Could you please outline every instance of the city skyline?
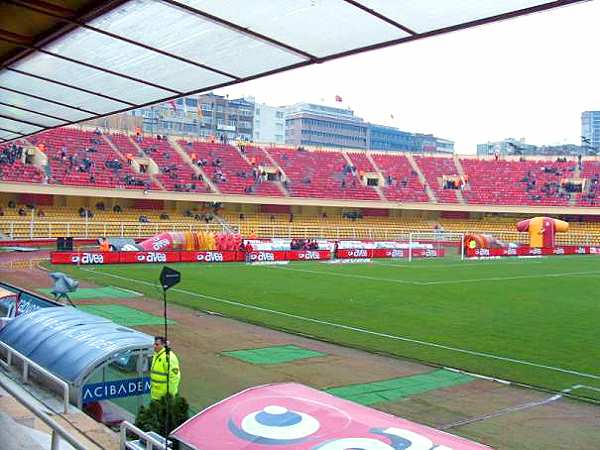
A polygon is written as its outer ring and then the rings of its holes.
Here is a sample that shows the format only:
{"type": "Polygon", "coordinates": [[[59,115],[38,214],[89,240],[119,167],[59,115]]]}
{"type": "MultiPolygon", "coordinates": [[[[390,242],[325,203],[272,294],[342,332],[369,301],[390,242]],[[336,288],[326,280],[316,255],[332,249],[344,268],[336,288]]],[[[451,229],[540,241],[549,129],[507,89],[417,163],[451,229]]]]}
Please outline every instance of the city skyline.
{"type": "Polygon", "coordinates": [[[456,142],[456,152],[466,154],[475,154],[477,144],[512,137],[540,145],[580,144],[582,111],[600,109],[600,91],[593,89],[599,76],[600,63],[589,56],[591,46],[600,36],[595,23],[600,16],[600,1],[584,3],[371,52],[312,67],[308,67],[215,91],[218,94],[232,97],[253,96],[257,102],[279,105],[307,102],[351,108],[368,122],[378,123],[417,133],[431,133],[456,142]],[[343,102],[336,101],[336,96],[342,97],[343,102]]]}

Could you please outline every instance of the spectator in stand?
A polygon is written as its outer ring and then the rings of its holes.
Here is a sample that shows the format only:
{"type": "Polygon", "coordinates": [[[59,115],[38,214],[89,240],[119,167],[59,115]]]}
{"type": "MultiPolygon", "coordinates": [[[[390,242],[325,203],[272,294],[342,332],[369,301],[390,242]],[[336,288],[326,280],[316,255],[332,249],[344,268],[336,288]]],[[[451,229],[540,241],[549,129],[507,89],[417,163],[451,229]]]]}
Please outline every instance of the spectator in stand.
{"type": "Polygon", "coordinates": [[[254,249],[250,242],[248,241],[245,246],[244,251],[245,249],[245,261],[246,263],[250,263],[251,261],[251,254],[254,250],[254,249]]]}
{"type": "Polygon", "coordinates": [[[42,209],[38,209],[37,212],[37,216],[38,218],[42,218],[46,217],[45,213],[42,209]]]}
{"type": "Polygon", "coordinates": [[[109,252],[110,250],[110,244],[107,238],[105,237],[101,237],[98,239],[100,251],[103,252],[109,252]]]}
{"type": "Polygon", "coordinates": [[[19,216],[22,217],[26,215],[26,212],[24,208],[19,208],[18,213],[19,216]]]}
{"type": "Polygon", "coordinates": [[[116,203],[113,207],[113,212],[117,213],[121,213],[122,212],[122,208],[117,204],[116,203]]]}

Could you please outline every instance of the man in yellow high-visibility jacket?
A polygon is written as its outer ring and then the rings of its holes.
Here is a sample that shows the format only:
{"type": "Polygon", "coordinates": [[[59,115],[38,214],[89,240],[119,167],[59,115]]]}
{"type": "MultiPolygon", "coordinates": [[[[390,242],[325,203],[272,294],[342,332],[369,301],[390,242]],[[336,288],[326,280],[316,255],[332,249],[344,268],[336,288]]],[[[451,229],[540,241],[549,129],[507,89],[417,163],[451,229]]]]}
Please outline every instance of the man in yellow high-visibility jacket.
{"type": "Polygon", "coordinates": [[[168,393],[175,397],[178,393],[181,376],[180,368],[178,359],[174,352],[169,349],[167,360],[166,342],[163,336],[156,336],[154,344],[154,352],[152,360],[150,377],[151,379],[151,400],[158,400],[168,393]]]}

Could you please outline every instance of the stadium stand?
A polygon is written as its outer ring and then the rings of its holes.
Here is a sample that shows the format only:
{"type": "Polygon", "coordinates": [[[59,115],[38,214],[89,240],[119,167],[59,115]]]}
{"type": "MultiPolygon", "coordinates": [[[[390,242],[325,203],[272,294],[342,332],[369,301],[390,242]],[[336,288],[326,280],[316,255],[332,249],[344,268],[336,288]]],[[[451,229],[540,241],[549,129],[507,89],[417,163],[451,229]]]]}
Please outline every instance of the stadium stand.
{"type": "Polygon", "coordinates": [[[593,158],[587,158],[580,164],[576,161],[524,158],[503,159],[420,155],[409,156],[399,152],[374,153],[281,147],[261,147],[255,144],[239,142],[235,145],[211,141],[173,139],[164,137],[143,136],[131,137],[122,133],[101,132],[79,127],[68,127],[47,131],[17,145],[0,145],[0,181],[56,184],[68,186],[83,186],[108,189],[162,190],[170,192],[188,192],[304,198],[451,204],[487,205],[595,207],[600,179],[600,162],[593,158]],[[443,182],[448,177],[462,177],[469,180],[461,189],[446,189],[443,182]],[[570,179],[582,180],[583,192],[567,192],[563,187],[563,182],[570,179]],[[377,186],[367,185],[367,176],[376,179],[377,186]]]}
{"type": "Polygon", "coordinates": [[[143,150],[158,166],[159,172],[156,177],[168,191],[206,192],[210,190],[206,184],[182,158],[166,139],[161,139],[145,136],[139,145],[143,150]]]}
{"type": "Polygon", "coordinates": [[[561,178],[572,176],[575,169],[575,162],[569,162],[563,163],[547,161],[515,160],[499,161],[461,158],[461,162],[470,180],[469,189],[464,192],[464,196],[468,203],[477,204],[523,205],[536,206],[565,206],[569,204],[570,195],[559,190],[561,178]]]}
{"type": "Polygon", "coordinates": [[[50,176],[48,181],[52,184],[57,184],[106,188],[148,189],[154,188],[148,178],[134,172],[123,159],[120,155],[116,153],[102,135],[88,131],[72,128],[61,128],[48,131],[38,135],[31,139],[31,144],[39,146],[43,144],[47,156],[50,176]]]}
{"type": "Polygon", "coordinates": [[[367,200],[378,200],[379,198],[375,190],[362,184],[346,160],[340,152],[330,151],[313,151],[274,147],[267,150],[287,174],[289,180],[287,187],[293,197],[304,197],[367,200]]]}
{"type": "Polygon", "coordinates": [[[453,158],[443,157],[438,157],[418,156],[413,157],[421,169],[429,185],[433,190],[438,202],[441,203],[457,203],[458,201],[455,189],[445,189],[443,185],[443,176],[457,176],[458,172],[454,162],[453,158]]]}
{"type": "Polygon", "coordinates": [[[33,183],[41,183],[44,179],[44,173],[38,168],[32,165],[26,165],[21,161],[24,142],[20,141],[13,145],[7,145],[0,147],[0,180],[7,182],[17,182],[25,180],[28,180],[33,183]]]}
{"type": "Polygon", "coordinates": [[[379,154],[373,155],[373,159],[382,172],[385,179],[384,196],[391,201],[418,202],[428,202],[428,197],[425,191],[425,187],[420,182],[417,174],[412,168],[406,156],[402,154],[379,154]]]}
{"type": "Polygon", "coordinates": [[[258,167],[253,167],[243,158],[238,149],[230,145],[214,142],[202,142],[198,141],[190,142],[180,140],[178,142],[187,152],[193,161],[202,165],[203,169],[220,191],[227,194],[251,194],[280,197],[282,193],[273,182],[267,180],[258,167]]]}

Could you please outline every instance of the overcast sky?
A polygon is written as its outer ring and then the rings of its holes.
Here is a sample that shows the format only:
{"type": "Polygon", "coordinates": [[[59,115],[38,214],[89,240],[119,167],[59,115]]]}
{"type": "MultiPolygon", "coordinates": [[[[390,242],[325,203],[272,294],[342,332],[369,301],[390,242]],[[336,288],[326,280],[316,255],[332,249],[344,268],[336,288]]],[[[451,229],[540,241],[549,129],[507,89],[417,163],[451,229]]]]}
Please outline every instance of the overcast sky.
{"type": "Polygon", "coordinates": [[[216,91],[231,97],[254,96],[258,102],[274,105],[282,105],[305,101],[352,108],[356,114],[368,121],[395,126],[406,131],[429,133],[455,141],[458,153],[475,153],[476,144],[510,137],[525,138],[526,142],[536,144],[580,143],[582,110],[600,110],[600,0],[594,0],[523,17],[417,41],[288,72],[216,91]],[[335,94],[343,97],[343,103],[335,103],[335,94]]]}

